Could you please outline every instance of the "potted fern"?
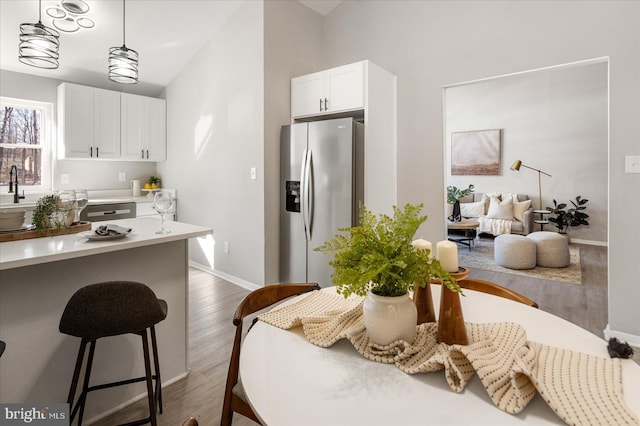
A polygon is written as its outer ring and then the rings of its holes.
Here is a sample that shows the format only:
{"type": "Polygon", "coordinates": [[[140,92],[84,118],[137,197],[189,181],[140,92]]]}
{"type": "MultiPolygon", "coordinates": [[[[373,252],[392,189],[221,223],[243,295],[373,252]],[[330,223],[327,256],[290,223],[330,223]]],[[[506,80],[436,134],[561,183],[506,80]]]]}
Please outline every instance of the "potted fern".
{"type": "Polygon", "coordinates": [[[365,324],[370,338],[373,342],[384,345],[401,338],[410,343],[415,338],[416,328],[416,306],[407,294],[416,286],[424,287],[432,278],[439,278],[450,290],[458,292],[460,288],[450,274],[442,268],[439,261],[429,256],[430,251],[417,248],[411,244],[415,234],[421,224],[426,221],[427,216],[421,216],[422,204],[415,206],[408,204],[402,210],[393,205],[393,216],[382,214],[377,217],[362,205],[360,207],[360,225],[349,228],[340,228],[343,232],[314,250],[333,256],[330,264],[335,269],[332,278],[337,287],[338,293],[346,297],[350,295],[366,296],[363,308],[365,324]]]}

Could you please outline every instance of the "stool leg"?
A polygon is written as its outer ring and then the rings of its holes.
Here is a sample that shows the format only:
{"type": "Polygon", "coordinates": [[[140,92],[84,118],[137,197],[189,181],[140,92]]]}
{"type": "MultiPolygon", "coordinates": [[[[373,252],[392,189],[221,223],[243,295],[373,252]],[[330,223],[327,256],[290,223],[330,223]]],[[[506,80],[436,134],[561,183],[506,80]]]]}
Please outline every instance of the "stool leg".
{"type": "Polygon", "coordinates": [[[74,410],[74,405],[75,393],[77,389],[78,382],[80,373],[84,359],[87,342],[88,344],[90,340],[82,338],[81,341],[76,362],[71,385],[67,401],[71,411],[72,409],[70,423],[74,421],[73,420],[77,411],[77,406],[74,410]]]}
{"type": "Polygon", "coordinates": [[[155,402],[152,379],[152,375],[149,354],[149,349],[147,331],[146,329],[140,333],[142,337],[145,366],[146,379],[148,398],[148,402],[150,414],[150,420],[152,426],[157,426],[156,412],[155,407],[155,402]]]}
{"type": "Polygon", "coordinates": [[[154,367],[156,378],[155,394],[158,405],[158,413],[161,414],[163,413],[162,393],[162,385],[160,371],[158,352],[157,346],[157,342],[155,330],[155,326],[151,325],[151,332],[152,346],[154,361],[154,367]]]}
{"type": "Polygon", "coordinates": [[[96,340],[91,340],[90,345],[89,354],[86,368],[85,373],[83,385],[83,389],[78,402],[80,404],[80,408],[78,420],[78,426],[81,426],[82,424],[83,417],[85,405],[88,392],[90,377],[96,344],[96,340]]]}

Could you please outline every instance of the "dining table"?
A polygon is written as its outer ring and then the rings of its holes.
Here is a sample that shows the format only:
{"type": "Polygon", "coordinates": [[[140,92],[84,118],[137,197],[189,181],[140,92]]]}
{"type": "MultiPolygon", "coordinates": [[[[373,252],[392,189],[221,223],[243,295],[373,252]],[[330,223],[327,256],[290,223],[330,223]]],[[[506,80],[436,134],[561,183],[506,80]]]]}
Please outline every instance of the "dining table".
{"type": "MultiPolygon", "coordinates": [[[[472,376],[464,388],[458,391],[452,390],[443,370],[409,375],[393,364],[377,362],[362,356],[349,339],[339,339],[326,348],[310,343],[301,326],[284,329],[263,321],[257,321],[244,338],[241,351],[239,373],[247,401],[263,424],[275,426],[294,425],[368,426],[381,425],[466,425],[561,424],[566,424],[542,395],[536,394],[520,412],[513,414],[498,408],[490,396],[484,382],[476,375],[472,376]]],[[[526,339],[549,347],[572,351],[604,359],[609,364],[620,362],[620,377],[616,376],[618,390],[630,424],[640,418],[640,366],[631,359],[610,360],[605,340],[576,325],[543,310],[497,296],[466,289],[460,298],[465,322],[468,328],[475,324],[518,324],[526,333],[526,339]]],[[[440,285],[431,284],[435,313],[438,318],[441,289],[440,285]]],[[[272,309],[295,303],[310,295],[302,295],[272,309]]],[[[581,380],[588,386],[592,379],[595,387],[598,377],[581,380]]],[[[336,295],[335,286],[320,291],[336,295]]]]}

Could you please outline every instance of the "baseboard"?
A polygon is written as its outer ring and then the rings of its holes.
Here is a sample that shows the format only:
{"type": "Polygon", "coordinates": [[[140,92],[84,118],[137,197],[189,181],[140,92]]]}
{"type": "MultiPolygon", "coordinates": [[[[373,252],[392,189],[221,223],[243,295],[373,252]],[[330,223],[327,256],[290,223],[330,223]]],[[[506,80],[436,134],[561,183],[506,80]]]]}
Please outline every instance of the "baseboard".
{"type": "Polygon", "coordinates": [[[228,281],[239,286],[252,291],[262,287],[262,286],[253,283],[239,278],[235,276],[219,271],[213,269],[193,261],[189,261],[189,266],[202,271],[218,277],[228,281]]]}
{"type": "Polygon", "coordinates": [[[640,336],[614,330],[609,329],[609,323],[603,331],[606,340],[608,340],[613,337],[614,337],[623,342],[627,342],[630,345],[636,347],[640,347],[640,336]]]}
{"type": "Polygon", "coordinates": [[[608,242],[604,241],[585,240],[581,239],[570,238],[570,243],[581,244],[586,245],[599,246],[606,247],[608,246],[608,242]]]}

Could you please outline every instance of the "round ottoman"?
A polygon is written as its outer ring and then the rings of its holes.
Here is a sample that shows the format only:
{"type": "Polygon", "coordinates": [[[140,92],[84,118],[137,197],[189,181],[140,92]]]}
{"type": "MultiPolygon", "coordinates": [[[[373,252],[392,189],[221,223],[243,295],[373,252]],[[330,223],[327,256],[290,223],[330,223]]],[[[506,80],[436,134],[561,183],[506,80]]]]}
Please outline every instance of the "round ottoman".
{"type": "Polygon", "coordinates": [[[539,231],[528,234],[527,238],[535,242],[537,249],[537,265],[545,267],[558,268],[565,267],[570,264],[570,255],[567,238],[555,232],[543,231],[539,231]]]}
{"type": "Polygon", "coordinates": [[[506,268],[513,269],[531,269],[536,267],[536,243],[526,237],[521,235],[504,234],[496,237],[494,241],[494,256],[497,264],[506,268]]]}

